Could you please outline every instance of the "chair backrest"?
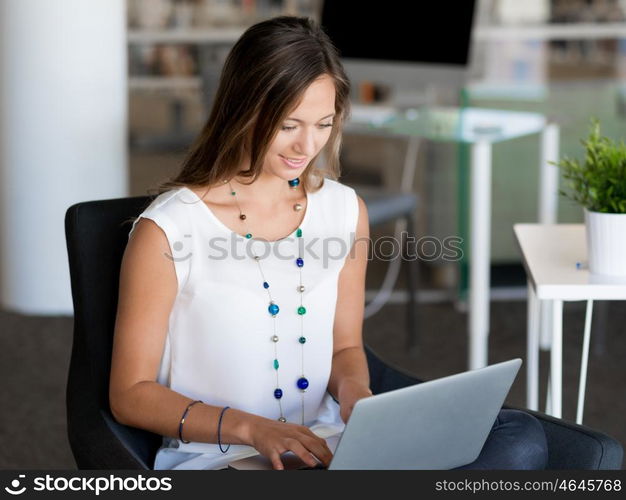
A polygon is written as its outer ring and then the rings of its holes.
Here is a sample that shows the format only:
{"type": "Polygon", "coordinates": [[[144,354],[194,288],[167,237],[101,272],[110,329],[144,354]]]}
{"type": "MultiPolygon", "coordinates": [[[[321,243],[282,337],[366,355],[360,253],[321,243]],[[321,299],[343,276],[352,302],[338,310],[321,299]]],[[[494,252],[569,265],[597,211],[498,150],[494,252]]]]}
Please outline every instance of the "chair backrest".
{"type": "Polygon", "coordinates": [[[113,334],[116,315],[121,261],[128,239],[132,219],[140,214],[150,203],[152,198],[146,196],[77,203],[66,211],[65,226],[74,310],[74,338],[66,393],[68,435],[73,454],[80,469],[151,469],[154,456],[161,442],[161,436],[118,424],[110,412],[108,393],[113,334]]]}

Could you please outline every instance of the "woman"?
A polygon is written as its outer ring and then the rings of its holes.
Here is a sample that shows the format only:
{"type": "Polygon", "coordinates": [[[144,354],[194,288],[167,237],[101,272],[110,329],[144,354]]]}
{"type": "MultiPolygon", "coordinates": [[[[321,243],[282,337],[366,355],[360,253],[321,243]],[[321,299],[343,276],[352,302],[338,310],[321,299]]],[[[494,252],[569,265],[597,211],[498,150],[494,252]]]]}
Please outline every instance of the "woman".
{"type": "MultiPolygon", "coordinates": [[[[161,193],[134,223],[122,263],[110,385],[110,405],[117,421],[165,436],[157,455],[154,469],[219,469],[257,449],[277,469],[282,469],[281,454],[291,451],[311,466],[329,463],[332,455],[323,437],[341,432],[357,400],[371,396],[362,339],[363,306],[369,232],[366,206],[352,189],[339,183],[338,156],[342,127],[348,113],[349,84],[332,43],[320,29],[304,18],[282,17],[256,24],[246,31],[232,49],[225,64],[211,114],[176,179],[162,186],[161,193]],[[316,164],[324,152],[324,169],[316,164]]],[[[521,433],[537,431],[538,423],[522,421],[521,433]]]]}

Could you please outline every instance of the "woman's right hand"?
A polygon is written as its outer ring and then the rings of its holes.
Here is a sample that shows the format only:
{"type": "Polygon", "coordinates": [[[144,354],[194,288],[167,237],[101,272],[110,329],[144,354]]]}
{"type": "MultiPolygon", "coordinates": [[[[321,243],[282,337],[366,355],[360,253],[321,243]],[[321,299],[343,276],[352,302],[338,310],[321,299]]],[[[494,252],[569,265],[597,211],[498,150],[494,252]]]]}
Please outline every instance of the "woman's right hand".
{"type": "Polygon", "coordinates": [[[325,440],[314,434],[308,427],[290,423],[285,423],[264,418],[260,418],[250,423],[250,444],[262,455],[270,460],[274,469],[279,470],[285,469],[279,455],[290,451],[299,457],[303,462],[312,467],[316,466],[320,461],[324,466],[328,466],[333,456],[325,440]]]}

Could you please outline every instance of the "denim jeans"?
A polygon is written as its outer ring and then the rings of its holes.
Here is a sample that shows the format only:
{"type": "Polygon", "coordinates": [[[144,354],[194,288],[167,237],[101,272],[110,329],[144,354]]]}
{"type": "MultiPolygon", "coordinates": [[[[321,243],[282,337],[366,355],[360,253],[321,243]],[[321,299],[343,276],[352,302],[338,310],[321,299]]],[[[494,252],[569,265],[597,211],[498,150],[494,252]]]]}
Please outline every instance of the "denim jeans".
{"type": "Polygon", "coordinates": [[[473,462],[457,469],[469,469],[492,470],[504,469],[525,470],[533,470],[544,469],[547,463],[548,454],[546,437],[541,424],[536,418],[529,414],[518,410],[501,410],[477,459],[473,462]]]}

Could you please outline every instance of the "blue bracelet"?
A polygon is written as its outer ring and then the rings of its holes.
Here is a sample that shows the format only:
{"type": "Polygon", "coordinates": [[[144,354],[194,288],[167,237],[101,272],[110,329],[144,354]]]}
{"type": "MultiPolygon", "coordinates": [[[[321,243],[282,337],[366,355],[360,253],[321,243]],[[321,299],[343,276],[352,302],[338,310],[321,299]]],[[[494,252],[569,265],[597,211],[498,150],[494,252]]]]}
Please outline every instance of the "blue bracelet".
{"type": "Polygon", "coordinates": [[[226,449],[222,449],[221,438],[221,427],[223,414],[224,414],[226,410],[230,408],[229,406],[225,406],[221,411],[218,423],[217,437],[218,443],[219,448],[222,453],[226,453],[229,449],[231,445],[229,444],[226,449]]]}

